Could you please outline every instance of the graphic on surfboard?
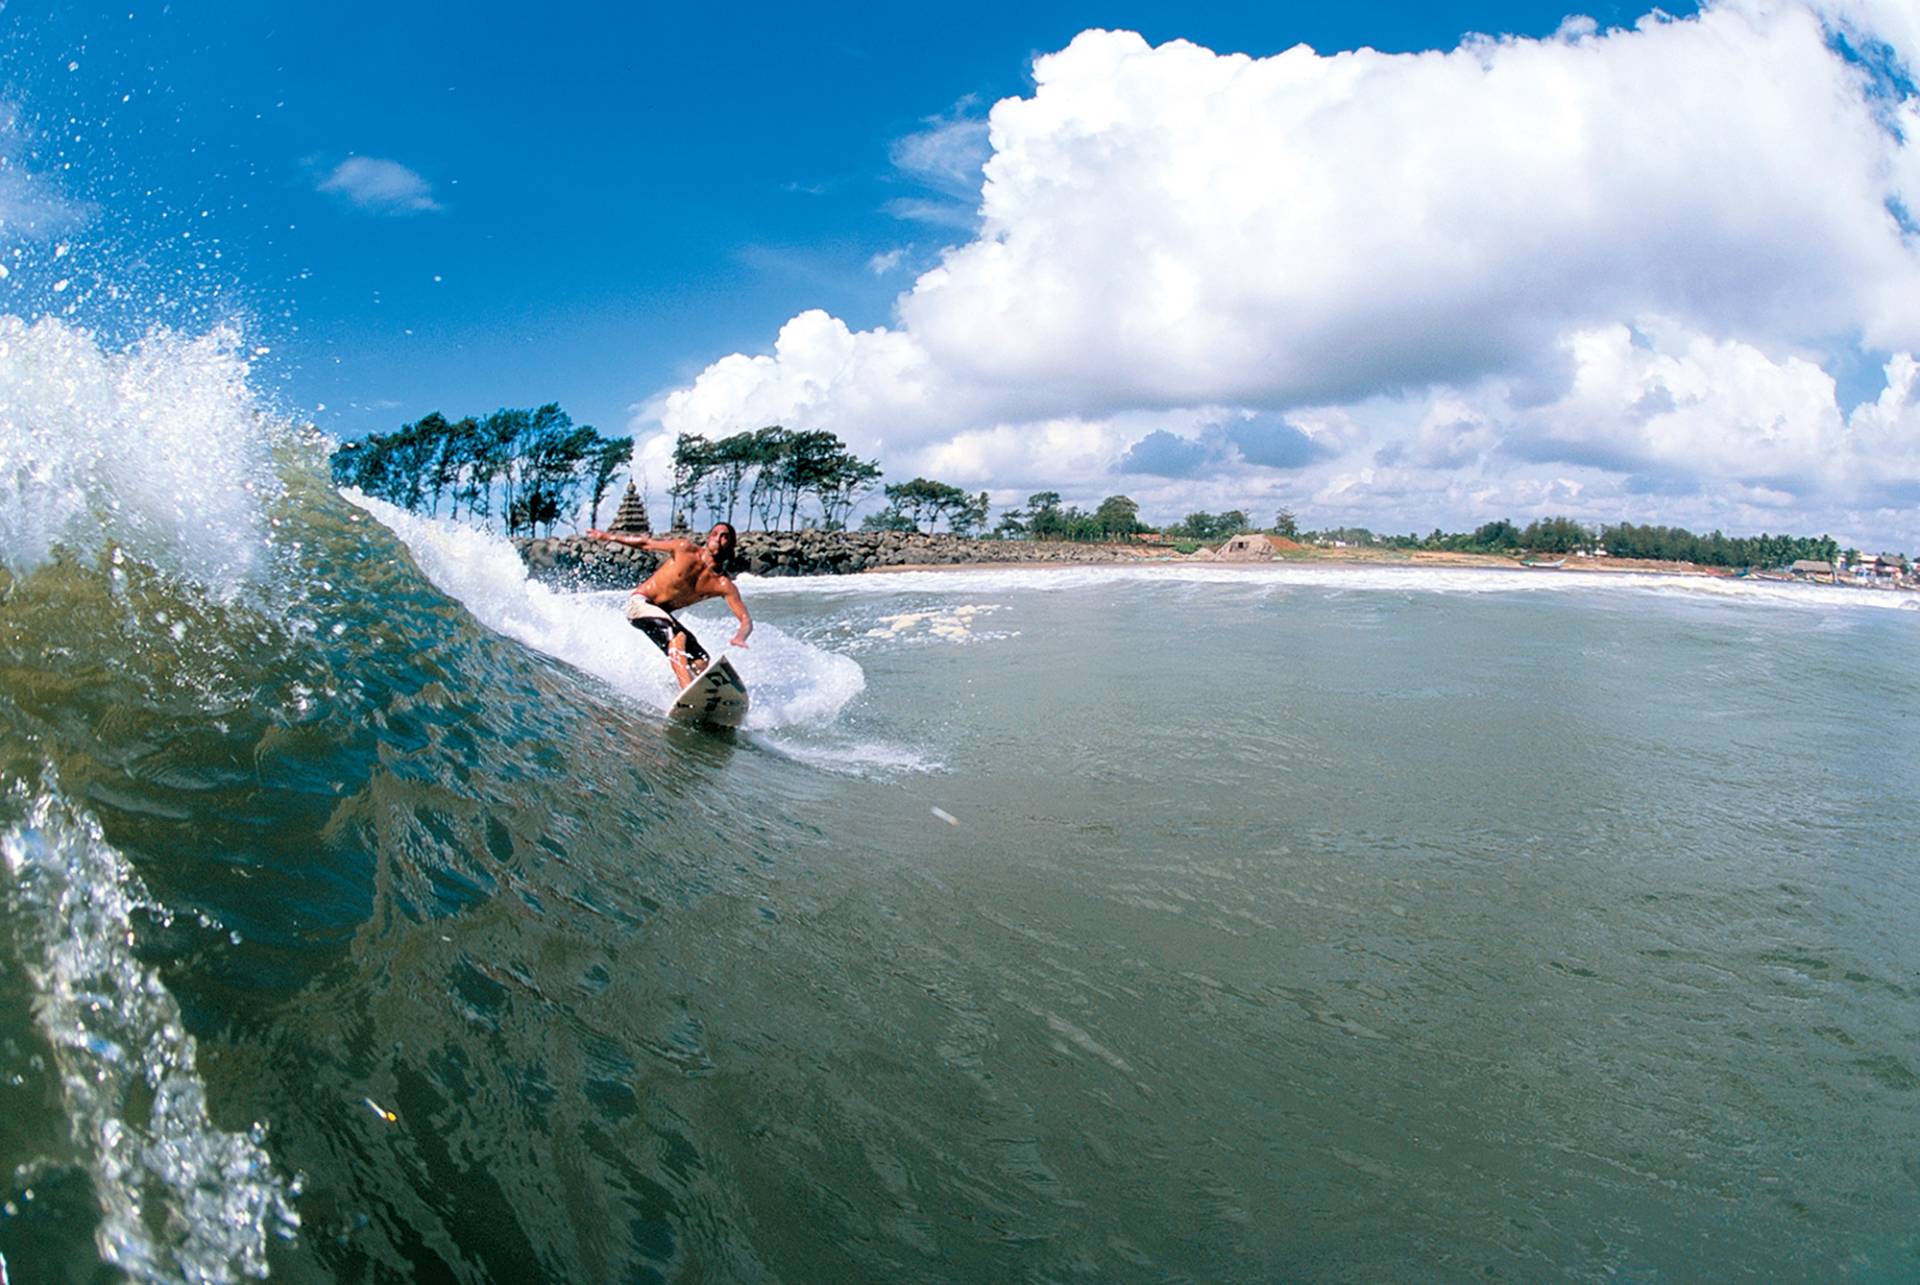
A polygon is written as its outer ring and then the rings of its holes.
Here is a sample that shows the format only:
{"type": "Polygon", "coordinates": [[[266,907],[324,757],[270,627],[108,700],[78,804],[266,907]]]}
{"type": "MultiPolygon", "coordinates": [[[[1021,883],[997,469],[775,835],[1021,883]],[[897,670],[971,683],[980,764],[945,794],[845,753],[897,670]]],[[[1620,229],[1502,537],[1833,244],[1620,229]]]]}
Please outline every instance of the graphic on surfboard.
{"type": "Polygon", "coordinates": [[[750,704],[747,689],[729,660],[723,656],[714,660],[704,671],[682,690],[669,712],[670,717],[726,728],[738,728],[744,721],[750,704]]]}

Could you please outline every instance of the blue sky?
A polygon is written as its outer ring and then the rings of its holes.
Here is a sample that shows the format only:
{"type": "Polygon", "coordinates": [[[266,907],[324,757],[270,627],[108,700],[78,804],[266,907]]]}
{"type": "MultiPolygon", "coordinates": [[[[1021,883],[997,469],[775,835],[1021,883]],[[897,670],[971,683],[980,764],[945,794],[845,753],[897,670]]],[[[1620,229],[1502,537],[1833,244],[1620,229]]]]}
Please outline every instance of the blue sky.
{"type": "Polygon", "coordinates": [[[231,281],[230,298],[279,360],[269,364],[294,409],[313,410],[338,435],[358,435],[437,408],[458,413],[558,399],[582,420],[620,429],[631,406],[732,350],[757,350],[785,318],[821,306],[862,326],[883,321],[902,278],[871,271],[872,256],[905,249],[901,268],[925,263],[964,228],[889,212],[921,200],[964,222],[969,206],[894,166],[891,147],[932,117],[980,116],[993,100],[1028,89],[1031,58],[1099,25],[1264,54],[1298,43],[1407,49],[1453,44],[1464,31],[1552,31],[1564,5],[1289,5],[991,4],[958,11],[902,5],[795,6],[603,5],[540,16],[520,5],[12,4],[0,14],[15,35],[0,91],[79,170],[68,194],[93,203],[122,246],[163,239],[184,214],[227,251],[199,285],[231,281]],[[396,161],[428,183],[434,208],[364,207],[319,185],[353,155],[396,161]],[[56,137],[74,119],[78,141],[56,137]]]}
{"type": "MultiPolygon", "coordinates": [[[[1434,209],[1465,199],[1419,165],[1445,150],[1535,126],[1562,103],[1556,88],[1610,61],[1610,82],[1683,83],[1689,58],[1721,102],[1758,90],[1709,60],[1729,32],[1752,43],[1749,61],[1777,55],[1812,97],[1834,76],[1817,39],[1744,11],[1689,44],[1690,8],[1657,30],[1631,31],[1642,7],[1570,5],[979,4],[961,12],[909,6],[611,6],[535,16],[519,6],[8,5],[0,97],[17,112],[9,156],[57,195],[66,225],[40,236],[117,288],[46,296],[48,273],[14,273],[10,308],[66,307],[94,325],[171,321],[190,328],[231,309],[245,316],[262,375],[285,405],[344,437],[448,412],[560,400],[579,420],[648,438],[664,425],[717,430],[763,412],[830,426],[881,457],[891,475],[923,471],[1007,491],[1050,485],[1089,498],[1126,488],[1167,519],[1192,506],[1285,504],[1328,523],[1359,521],[1394,530],[1534,511],[1685,521],[1698,525],[1855,525],[1867,536],[1907,534],[1896,515],[1920,486],[1871,494],[1793,482],[1804,458],[1743,472],[1737,441],[1845,431],[1854,404],[1876,398],[1907,330],[1859,282],[1886,277],[1884,248],[1784,272],[1776,298],[1729,290],[1780,247],[1694,190],[1649,191],[1651,140],[1683,140],[1699,104],[1647,104],[1645,120],[1621,122],[1626,163],[1594,170],[1646,173],[1563,224],[1566,243],[1534,259],[1486,261],[1516,284],[1506,294],[1418,266],[1397,285],[1354,277],[1383,304],[1356,316],[1285,291],[1271,295],[1265,316],[1315,307],[1314,326],[1263,338],[1268,357],[1190,353],[1165,380],[1104,369],[1088,355],[1113,338],[1061,320],[1058,348],[1030,361],[981,341],[980,370],[965,370],[965,326],[938,311],[914,284],[979,233],[983,120],[1002,100],[1030,101],[1001,159],[1010,176],[1028,142],[1071,169],[1089,154],[1061,152],[1034,60],[1070,46],[1049,93],[1060,104],[1113,70],[1114,87],[1209,105],[1218,93],[1220,130],[1188,124],[1210,145],[1234,128],[1230,66],[1215,54],[1270,58],[1302,42],[1320,53],[1454,51],[1468,32],[1522,38],[1441,68],[1429,57],[1367,64],[1393,128],[1365,126],[1379,161],[1319,139],[1328,110],[1272,127],[1314,173],[1358,192],[1370,173],[1429,188],[1350,198],[1366,208],[1434,209]],[[715,364],[735,353],[768,358],[787,329],[821,313],[847,334],[843,364],[902,361],[931,373],[946,409],[900,407],[894,433],[857,409],[891,405],[883,388],[794,403],[788,377],[800,358],[747,371],[715,364]],[[1840,428],[1772,429],[1740,392],[1816,372],[1831,384],[1840,428]],[[1594,444],[1601,408],[1674,403],[1650,383],[1724,382],[1621,449],[1594,444]],[[1599,307],[1544,306],[1617,276],[1594,246],[1656,266],[1662,282],[1599,307]],[[1804,281],[1852,274],[1818,318],[1787,326],[1781,300],[1805,295],[1804,281]],[[1094,27],[1140,32],[1145,45],[1115,52],[1074,37],[1094,27]],[[1670,449],[1674,433],[1699,432],[1702,449],[1670,449]],[[1166,42],[1185,39],[1206,58],[1175,58],[1166,42]],[[1527,292],[1562,261],[1586,266],[1527,292]],[[1644,224],[1697,225],[1690,242],[1644,224]],[[1602,371],[1640,389],[1595,391],[1602,371]],[[1257,375],[1294,361],[1313,377],[1257,375]],[[1461,84],[1458,68],[1476,60],[1485,74],[1461,84]]],[[[1836,0],[1806,7],[1826,26],[1886,40],[1888,66],[1906,67],[1897,5],[1836,0]]],[[[1889,207],[1810,210],[1803,191],[1744,193],[1759,219],[1826,236],[1830,222],[1869,222],[1889,207]]],[[[1085,206],[1124,209],[1127,176],[1162,188],[1173,179],[1121,164],[1086,167],[1085,206]]],[[[1226,150],[1183,200],[1276,166],[1269,152],[1226,150]]],[[[998,234],[1014,245],[1055,217],[1016,181],[998,234]]],[[[1124,161],[1145,155],[1156,133],[1135,113],[1101,145],[1124,161]]],[[[1190,245],[1142,238],[1178,275],[1190,245]]],[[[1614,122],[1596,114],[1577,141],[1585,154],[1614,122]]],[[[1334,85],[1350,63],[1320,60],[1310,75],[1334,85]]],[[[1563,160],[1564,144],[1520,154],[1523,165],[1563,160]]],[[[806,322],[791,333],[840,344],[840,331],[806,322]]],[[[1864,158],[1898,175],[1904,146],[1864,158]]],[[[1903,407],[1891,406],[1883,433],[1908,438],[1903,407]]],[[[1328,246],[1334,261],[1365,263],[1366,247],[1328,246]]],[[[1476,200],[1502,198],[1498,175],[1475,181],[1476,200]]],[[[1826,156],[1815,125],[1791,142],[1826,156]]],[[[1263,208],[1292,218],[1284,190],[1263,208]]]]}

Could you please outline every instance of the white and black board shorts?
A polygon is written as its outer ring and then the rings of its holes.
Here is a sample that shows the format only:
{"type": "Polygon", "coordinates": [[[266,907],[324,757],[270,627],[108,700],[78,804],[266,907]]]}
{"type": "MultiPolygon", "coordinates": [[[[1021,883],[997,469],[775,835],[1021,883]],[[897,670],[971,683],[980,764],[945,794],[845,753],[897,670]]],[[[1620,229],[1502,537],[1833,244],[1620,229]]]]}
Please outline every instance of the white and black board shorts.
{"type": "Polygon", "coordinates": [[[663,653],[670,653],[673,638],[678,634],[684,638],[684,655],[689,661],[704,660],[709,656],[690,630],[665,609],[651,602],[636,592],[630,596],[626,604],[625,613],[631,625],[657,644],[663,653]]]}

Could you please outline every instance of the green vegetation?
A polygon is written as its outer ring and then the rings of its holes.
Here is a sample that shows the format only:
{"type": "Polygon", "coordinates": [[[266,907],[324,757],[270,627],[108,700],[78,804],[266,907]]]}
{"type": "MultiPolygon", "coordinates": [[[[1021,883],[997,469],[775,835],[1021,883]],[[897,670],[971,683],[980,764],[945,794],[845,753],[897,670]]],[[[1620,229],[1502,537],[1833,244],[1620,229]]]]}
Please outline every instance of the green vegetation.
{"type": "Polygon", "coordinates": [[[1252,530],[1247,514],[1240,510],[1230,510],[1217,515],[1203,511],[1190,513],[1180,522],[1164,528],[1164,533],[1171,537],[1191,539],[1200,542],[1210,542],[1224,540],[1236,534],[1252,530]]]}
{"type": "Polygon", "coordinates": [[[1494,554],[1561,554],[1605,551],[1609,556],[1733,567],[1778,567],[1800,559],[1834,562],[1841,553],[1834,539],[1762,534],[1754,537],[1728,537],[1718,530],[1701,536],[1682,528],[1624,523],[1591,527],[1565,516],[1535,520],[1522,529],[1506,518],[1486,523],[1469,533],[1447,533],[1437,528],[1425,537],[1416,534],[1380,536],[1364,528],[1340,528],[1308,533],[1305,538],[1324,543],[1344,542],[1349,545],[1494,554]]]}
{"type": "Polygon", "coordinates": [[[1004,512],[992,534],[1001,538],[1087,542],[1126,540],[1153,529],[1138,522],[1138,504],[1129,497],[1122,495],[1108,497],[1090,513],[1072,505],[1062,506],[1060,493],[1053,491],[1043,491],[1029,496],[1024,507],[1015,507],[1004,512]]]}
{"type": "Polygon", "coordinates": [[[343,445],[331,458],[331,472],[336,485],[349,485],[414,512],[438,514],[443,497],[451,500],[451,517],[459,518],[464,503],[468,517],[489,522],[497,511],[508,534],[534,534],[543,524],[550,534],[558,519],[577,504],[583,491],[589,496],[595,519],[612,479],[631,459],[633,438],[604,438],[592,426],[578,425],[555,403],[532,410],[502,408],[485,417],[450,421],[436,411],[389,434],[377,434],[343,445]]]}
{"type": "Polygon", "coordinates": [[[950,531],[964,537],[983,527],[988,516],[989,498],[986,492],[971,496],[957,487],[917,476],[908,482],[885,486],[884,493],[889,503],[887,509],[865,518],[862,529],[875,530],[921,531],[923,522],[933,525],[944,519],[950,531]]]}
{"type": "Polygon", "coordinates": [[[877,462],[858,460],[835,434],[823,431],[795,431],[773,425],[712,441],[700,435],[680,435],[674,448],[671,499],[676,516],[697,504],[706,509],[710,519],[732,523],[744,489],[747,525],[768,529],[798,529],[803,501],[812,496],[823,528],[840,530],[853,506],[873,489],[882,474],[877,462]]]}
{"type": "Polygon", "coordinates": [[[1833,563],[1840,553],[1837,542],[1827,535],[1816,538],[1764,534],[1752,538],[1727,537],[1717,530],[1703,537],[1679,528],[1625,524],[1601,528],[1600,537],[1608,552],[1614,556],[1688,561],[1717,566],[1781,566],[1803,559],[1833,563]]]}

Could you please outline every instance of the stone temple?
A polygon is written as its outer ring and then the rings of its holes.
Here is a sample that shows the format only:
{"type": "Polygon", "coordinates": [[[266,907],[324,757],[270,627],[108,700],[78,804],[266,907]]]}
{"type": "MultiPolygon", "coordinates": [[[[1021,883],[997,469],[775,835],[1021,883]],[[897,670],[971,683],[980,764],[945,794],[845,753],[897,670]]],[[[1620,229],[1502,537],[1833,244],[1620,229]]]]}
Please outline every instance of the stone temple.
{"type": "Polygon", "coordinates": [[[641,535],[649,535],[651,530],[644,500],[639,496],[633,482],[629,481],[616,513],[607,529],[613,533],[641,535]]]}

